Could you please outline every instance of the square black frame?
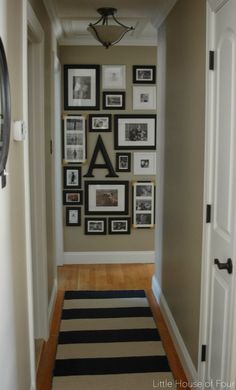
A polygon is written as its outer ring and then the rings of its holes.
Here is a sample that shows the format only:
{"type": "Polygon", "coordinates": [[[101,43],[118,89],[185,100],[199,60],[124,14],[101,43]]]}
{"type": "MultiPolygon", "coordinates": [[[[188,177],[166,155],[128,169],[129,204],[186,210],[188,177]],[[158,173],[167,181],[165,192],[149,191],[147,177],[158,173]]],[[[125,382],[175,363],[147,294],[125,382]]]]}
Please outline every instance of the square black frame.
{"type": "Polygon", "coordinates": [[[116,172],[131,172],[131,153],[123,152],[125,153],[119,152],[121,153],[116,153],[116,172]],[[120,168],[120,163],[119,158],[123,156],[128,157],[128,167],[124,169],[120,168]]]}
{"type": "Polygon", "coordinates": [[[78,189],[72,190],[72,189],[70,190],[63,190],[63,205],[83,205],[83,191],[81,190],[76,190],[78,189]],[[66,194],[67,194],[69,193],[73,194],[74,193],[78,193],[80,197],[80,201],[78,202],[70,202],[66,201],[66,194]]]}
{"type": "Polygon", "coordinates": [[[107,219],[105,218],[95,218],[89,217],[91,218],[85,218],[85,229],[84,233],[87,235],[106,235],[107,233],[107,219]],[[93,221],[97,221],[97,222],[101,221],[104,222],[104,230],[101,232],[95,232],[97,231],[92,232],[88,230],[88,223],[93,221]]]}
{"type": "Polygon", "coordinates": [[[89,132],[111,132],[112,130],[112,115],[110,114],[89,114],[88,127],[89,125],[89,132]],[[93,128],[92,123],[92,122],[94,118],[107,118],[108,120],[109,126],[108,124],[108,129],[101,129],[93,128]]]}
{"type": "Polygon", "coordinates": [[[113,180],[115,181],[85,181],[85,215],[127,215],[129,212],[129,181],[117,181],[113,180]],[[125,194],[124,202],[125,202],[123,211],[114,211],[110,210],[104,211],[94,211],[89,210],[89,189],[90,185],[122,185],[124,186],[125,194]]]}
{"type": "Polygon", "coordinates": [[[104,91],[103,94],[103,109],[114,110],[123,110],[125,109],[126,99],[126,93],[123,91],[104,91]],[[107,95],[111,95],[115,96],[116,95],[121,95],[122,97],[122,106],[107,106],[106,103],[106,99],[107,95]]]}
{"type": "Polygon", "coordinates": [[[112,217],[108,219],[108,231],[110,235],[121,235],[119,234],[126,235],[131,234],[131,219],[130,217],[112,218],[112,217]],[[114,222],[123,221],[127,221],[127,225],[128,227],[127,231],[112,231],[112,224],[113,220],[114,222]]]}
{"type": "Polygon", "coordinates": [[[82,171],[81,167],[77,167],[72,165],[73,166],[64,166],[63,169],[64,185],[64,189],[81,189],[82,179],[82,171]],[[77,185],[73,185],[67,184],[67,172],[68,170],[72,170],[75,171],[75,169],[78,173],[78,183],[77,185]]]}
{"type": "Polygon", "coordinates": [[[100,108],[100,65],[92,65],[71,64],[67,65],[64,65],[64,109],[67,110],[99,110],[100,108]],[[70,69],[91,69],[95,70],[95,76],[96,78],[94,87],[96,88],[95,93],[95,103],[96,104],[87,106],[85,105],[76,106],[72,105],[69,105],[68,93],[69,93],[68,89],[69,83],[68,77],[68,73],[70,69]]]}
{"type": "Polygon", "coordinates": [[[81,208],[79,207],[66,207],[66,226],[81,226],[81,208]],[[69,212],[71,211],[74,210],[78,211],[78,221],[75,223],[70,223],[69,216],[69,212]]]}
{"type": "Polygon", "coordinates": [[[154,65],[133,65],[133,83],[136,84],[155,84],[156,82],[156,66],[154,65]],[[145,71],[146,70],[151,70],[152,72],[152,76],[153,76],[151,80],[143,80],[137,79],[136,74],[136,73],[138,69],[145,71]]]}

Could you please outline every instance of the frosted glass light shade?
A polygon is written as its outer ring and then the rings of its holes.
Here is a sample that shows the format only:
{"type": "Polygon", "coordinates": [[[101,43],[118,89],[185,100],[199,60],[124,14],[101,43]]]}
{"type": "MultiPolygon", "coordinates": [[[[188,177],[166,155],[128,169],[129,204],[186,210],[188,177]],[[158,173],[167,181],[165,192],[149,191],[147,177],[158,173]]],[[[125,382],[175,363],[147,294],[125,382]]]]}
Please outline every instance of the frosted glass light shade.
{"type": "Polygon", "coordinates": [[[98,40],[104,46],[107,48],[119,42],[125,34],[126,32],[130,31],[130,29],[120,25],[97,25],[95,26],[89,25],[88,30],[93,36],[96,40],[98,40]]]}

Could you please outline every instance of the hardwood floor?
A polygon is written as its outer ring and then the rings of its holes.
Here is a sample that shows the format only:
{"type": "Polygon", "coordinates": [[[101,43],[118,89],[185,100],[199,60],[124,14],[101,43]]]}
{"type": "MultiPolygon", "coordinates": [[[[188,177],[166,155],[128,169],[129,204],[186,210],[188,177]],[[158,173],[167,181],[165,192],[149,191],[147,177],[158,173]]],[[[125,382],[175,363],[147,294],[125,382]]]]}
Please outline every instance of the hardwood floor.
{"type": "MultiPolygon", "coordinates": [[[[44,345],[37,373],[37,390],[51,390],[52,374],[56,352],[57,341],[57,337],[59,329],[62,304],[65,290],[92,290],[127,289],[145,289],[153,312],[154,318],[157,324],[169,361],[175,379],[183,383],[187,381],[168,331],[158,305],[151,291],[151,281],[154,270],[154,265],[150,264],[117,264],[113,265],[107,264],[105,265],[75,265],[58,267],[58,291],[52,323],[51,327],[49,340],[44,345]]],[[[185,384],[183,387],[179,386],[180,390],[182,388],[186,390],[185,384]]]]}

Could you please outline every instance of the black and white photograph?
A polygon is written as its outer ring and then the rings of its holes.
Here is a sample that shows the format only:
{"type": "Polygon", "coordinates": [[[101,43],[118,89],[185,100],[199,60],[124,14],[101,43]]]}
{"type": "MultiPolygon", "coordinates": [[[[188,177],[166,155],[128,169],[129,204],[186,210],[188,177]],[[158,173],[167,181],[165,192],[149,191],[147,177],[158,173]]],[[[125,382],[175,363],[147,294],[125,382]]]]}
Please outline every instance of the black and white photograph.
{"type": "Polygon", "coordinates": [[[131,153],[116,153],[116,171],[119,172],[130,172],[131,170],[131,153]]]}
{"type": "Polygon", "coordinates": [[[109,218],[108,223],[109,230],[109,234],[130,234],[131,221],[130,218],[109,218]]]}
{"type": "Polygon", "coordinates": [[[77,207],[66,207],[66,226],[80,226],[81,224],[81,209],[77,207]]]}
{"type": "Polygon", "coordinates": [[[71,116],[64,116],[64,159],[66,163],[84,163],[86,160],[86,122],[85,117],[81,116],[77,116],[72,118],[71,116]]]}
{"type": "Polygon", "coordinates": [[[122,91],[116,92],[109,92],[105,91],[104,93],[103,91],[103,109],[125,109],[125,92],[120,92],[122,91]]]}
{"type": "Polygon", "coordinates": [[[156,86],[133,86],[133,110],[156,110],[156,86]]]}
{"type": "Polygon", "coordinates": [[[85,234],[88,235],[105,235],[107,232],[107,222],[106,218],[85,218],[85,234]]]}
{"type": "Polygon", "coordinates": [[[81,167],[64,166],[64,188],[67,189],[71,189],[75,188],[80,189],[81,187],[81,167]]]}
{"type": "Polygon", "coordinates": [[[128,215],[128,205],[129,183],[128,181],[85,181],[85,214],[88,215],[92,214],[95,215],[128,215]]]}
{"type": "Polygon", "coordinates": [[[133,183],[133,228],[153,228],[155,224],[155,186],[154,182],[149,181],[145,182],[138,181],[133,183]]]}
{"type": "Polygon", "coordinates": [[[89,131],[92,132],[110,132],[111,130],[111,126],[112,118],[111,114],[90,114],[89,117],[89,131]]]}
{"type": "Polygon", "coordinates": [[[147,150],[156,149],[156,115],[114,115],[115,145],[115,150],[124,149],[128,149],[147,150]]]}
{"type": "Polygon", "coordinates": [[[63,204],[66,205],[82,205],[83,203],[83,192],[80,190],[64,190],[63,193],[63,204]]]}
{"type": "Polygon", "coordinates": [[[156,66],[152,65],[149,66],[145,65],[134,65],[133,68],[133,83],[148,84],[155,84],[156,80],[156,66]]]}
{"type": "Polygon", "coordinates": [[[142,152],[135,152],[133,155],[133,174],[136,175],[155,175],[156,173],[156,153],[154,152],[146,152],[148,153],[142,152]]]}
{"type": "Polygon", "coordinates": [[[102,68],[102,85],[103,89],[125,89],[126,87],[126,66],[124,65],[103,65],[102,68]]]}
{"type": "Polygon", "coordinates": [[[100,94],[100,69],[99,65],[64,65],[64,104],[65,110],[92,110],[100,108],[99,100],[100,94]]]}

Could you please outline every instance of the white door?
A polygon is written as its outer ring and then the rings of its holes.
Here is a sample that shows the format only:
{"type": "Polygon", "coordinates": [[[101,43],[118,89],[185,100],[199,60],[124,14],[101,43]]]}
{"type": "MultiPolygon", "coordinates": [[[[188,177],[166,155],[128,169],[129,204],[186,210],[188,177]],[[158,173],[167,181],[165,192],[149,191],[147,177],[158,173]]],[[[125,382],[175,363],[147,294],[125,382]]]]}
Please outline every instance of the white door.
{"type": "Polygon", "coordinates": [[[212,218],[210,230],[210,293],[208,323],[206,374],[206,379],[210,384],[212,389],[224,388],[224,383],[231,381],[230,365],[233,351],[231,347],[233,334],[232,330],[234,272],[236,271],[235,256],[235,238],[236,232],[235,228],[236,194],[236,68],[236,0],[229,0],[215,13],[214,20],[215,62],[213,74],[214,80],[213,103],[214,107],[213,118],[213,152],[211,185],[212,193],[212,218]]]}

